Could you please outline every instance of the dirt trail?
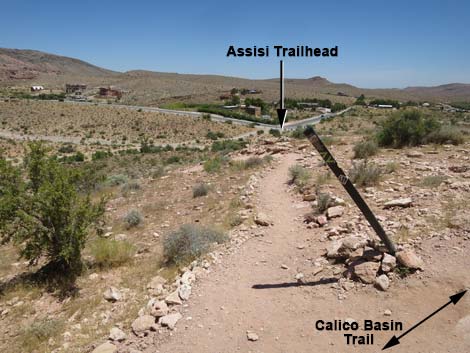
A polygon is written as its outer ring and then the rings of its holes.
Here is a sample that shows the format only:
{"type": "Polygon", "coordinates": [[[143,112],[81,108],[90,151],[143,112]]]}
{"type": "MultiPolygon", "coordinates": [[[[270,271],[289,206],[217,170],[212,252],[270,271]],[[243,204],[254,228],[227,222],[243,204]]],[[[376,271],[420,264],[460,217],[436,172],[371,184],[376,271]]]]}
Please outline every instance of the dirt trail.
{"type": "MultiPolygon", "coordinates": [[[[267,230],[265,236],[250,239],[236,252],[223,258],[222,263],[211,267],[212,273],[197,282],[187,308],[183,309],[184,317],[178,324],[177,329],[165,342],[149,348],[144,352],[181,353],[277,352],[291,353],[302,352],[378,352],[390,337],[401,332],[382,331],[374,333],[374,345],[348,346],[342,332],[320,332],[315,329],[315,321],[353,318],[362,325],[364,319],[384,321],[396,320],[403,321],[404,331],[449,300],[448,296],[470,285],[468,272],[469,262],[463,253],[452,260],[452,268],[443,266],[437,261],[431,262],[428,276],[410,278],[399,283],[394,283],[388,292],[379,292],[371,286],[348,292],[345,300],[339,300],[334,285],[340,274],[333,276],[323,274],[313,275],[312,260],[317,259],[326,245],[318,240],[320,230],[306,229],[300,218],[308,209],[308,203],[302,203],[287,192],[288,169],[295,161],[297,155],[289,154],[281,157],[280,163],[261,180],[257,208],[267,214],[275,223],[267,230]],[[299,272],[304,273],[307,282],[299,286],[294,276],[299,272]],[[247,341],[247,330],[255,332],[259,337],[258,342],[247,341]],[[392,310],[392,316],[387,317],[383,314],[386,309],[392,310]],[[298,249],[300,244],[310,244],[302,249],[298,249]],[[256,290],[253,285],[266,285],[256,290]],[[281,269],[282,264],[288,265],[288,269],[281,269]]],[[[470,351],[469,343],[455,329],[458,320],[470,313],[470,299],[468,294],[456,307],[449,307],[403,340],[401,344],[389,350],[395,352],[408,352],[439,353],[443,352],[462,353],[470,351]]]]}

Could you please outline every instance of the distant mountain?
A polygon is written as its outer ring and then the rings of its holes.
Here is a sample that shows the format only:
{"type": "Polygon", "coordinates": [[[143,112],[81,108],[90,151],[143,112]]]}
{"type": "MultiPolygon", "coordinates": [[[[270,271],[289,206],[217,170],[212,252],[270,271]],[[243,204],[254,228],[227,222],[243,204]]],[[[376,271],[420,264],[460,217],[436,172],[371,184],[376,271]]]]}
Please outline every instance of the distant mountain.
{"type": "Polygon", "coordinates": [[[470,84],[454,83],[442,85],[431,87],[406,87],[403,91],[410,93],[414,95],[429,96],[435,96],[450,99],[456,100],[456,98],[461,98],[465,100],[470,99],[469,92],[470,94],[470,84]]]}
{"type": "Polygon", "coordinates": [[[0,81],[32,80],[42,75],[58,76],[63,75],[81,76],[86,77],[107,76],[115,74],[113,71],[107,70],[77,59],[55,55],[33,50],[7,49],[0,48],[0,81]]]}
{"type": "MultiPolygon", "coordinates": [[[[115,85],[127,91],[123,99],[124,103],[158,105],[167,102],[219,102],[219,98],[235,87],[253,89],[263,92],[258,96],[268,101],[277,101],[279,94],[278,78],[259,80],[254,80],[227,76],[166,73],[141,70],[135,70],[122,73],[101,68],[80,60],[32,50],[6,49],[0,48],[0,86],[25,86],[33,84],[43,85],[47,88],[62,88],[65,83],[80,82],[92,87],[115,85]]],[[[411,100],[422,101],[470,101],[470,84],[454,83],[432,87],[410,87],[403,89],[363,89],[344,83],[334,83],[320,76],[305,79],[286,79],[286,96],[294,98],[319,98],[348,103],[354,102],[355,98],[362,94],[369,98],[387,98],[405,101],[411,100]]]]}

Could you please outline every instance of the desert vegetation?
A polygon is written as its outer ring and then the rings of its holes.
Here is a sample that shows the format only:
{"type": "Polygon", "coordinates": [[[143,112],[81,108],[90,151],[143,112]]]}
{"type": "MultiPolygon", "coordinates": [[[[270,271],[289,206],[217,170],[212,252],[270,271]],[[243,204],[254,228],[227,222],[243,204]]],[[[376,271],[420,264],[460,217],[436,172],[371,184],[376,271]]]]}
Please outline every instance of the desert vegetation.
{"type": "Polygon", "coordinates": [[[228,125],[190,117],[172,115],[153,112],[139,112],[129,109],[104,106],[83,105],[53,102],[22,101],[18,102],[0,102],[0,129],[28,135],[57,136],[75,138],[79,140],[118,145],[136,144],[145,139],[161,144],[193,141],[197,139],[202,140],[224,137],[233,137],[249,131],[249,128],[238,125],[228,125]]]}
{"type": "Polygon", "coordinates": [[[4,159],[0,159],[0,196],[0,213],[2,220],[0,231],[2,243],[11,241],[19,247],[19,254],[32,265],[36,265],[41,259],[45,258],[45,264],[41,270],[46,275],[73,282],[82,270],[82,260],[81,253],[85,245],[89,228],[97,222],[104,212],[105,200],[91,202],[89,191],[84,188],[83,175],[71,169],[65,168],[54,159],[47,156],[47,150],[40,144],[34,143],[29,145],[29,151],[26,156],[24,168],[15,167],[4,159]]]}

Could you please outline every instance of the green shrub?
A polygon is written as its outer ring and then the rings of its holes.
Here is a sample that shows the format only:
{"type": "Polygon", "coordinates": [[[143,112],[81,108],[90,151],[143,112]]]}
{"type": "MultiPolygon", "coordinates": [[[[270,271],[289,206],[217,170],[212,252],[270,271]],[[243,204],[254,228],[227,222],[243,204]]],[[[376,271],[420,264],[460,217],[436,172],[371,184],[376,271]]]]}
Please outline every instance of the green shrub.
{"type": "Polygon", "coordinates": [[[258,167],[262,165],[266,160],[262,158],[253,156],[245,160],[234,160],[230,161],[230,163],[233,169],[238,170],[244,170],[258,167]]]}
{"type": "Polygon", "coordinates": [[[127,183],[129,179],[127,175],[120,174],[116,174],[116,175],[109,176],[105,181],[105,183],[106,185],[111,187],[114,186],[118,186],[127,183]]]}
{"type": "Polygon", "coordinates": [[[245,169],[248,169],[257,167],[262,165],[263,163],[263,159],[259,157],[251,156],[253,157],[249,157],[246,161],[245,159],[245,169]]]}
{"type": "Polygon", "coordinates": [[[388,162],[385,166],[383,171],[385,175],[386,174],[389,174],[394,172],[398,170],[399,166],[399,163],[395,162],[388,162]]]}
{"type": "Polygon", "coordinates": [[[231,214],[228,218],[228,222],[231,227],[235,227],[242,224],[243,223],[243,219],[240,215],[236,214],[231,214]]]}
{"type": "Polygon", "coordinates": [[[50,338],[55,337],[61,332],[64,326],[64,322],[61,320],[48,318],[46,319],[33,321],[31,325],[23,329],[20,336],[21,347],[26,350],[24,351],[31,352],[36,350],[42,345],[47,344],[47,342],[50,338]]]}
{"type": "Polygon", "coordinates": [[[143,217],[139,211],[134,209],[130,211],[129,211],[124,218],[124,222],[126,223],[127,228],[130,228],[135,227],[142,223],[143,221],[143,217]]]}
{"type": "Polygon", "coordinates": [[[175,164],[180,163],[181,159],[179,156],[173,155],[175,156],[172,156],[166,159],[165,162],[167,164],[175,164]]]}
{"type": "Polygon", "coordinates": [[[317,186],[317,187],[325,184],[331,179],[332,175],[330,171],[327,171],[323,173],[319,173],[316,178],[315,183],[317,186]]]}
{"type": "Polygon", "coordinates": [[[317,202],[317,209],[318,213],[322,213],[326,211],[329,207],[333,205],[333,200],[330,195],[331,194],[321,192],[317,192],[316,200],[317,202]]]}
{"type": "Polygon", "coordinates": [[[211,148],[212,152],[220,152],[224,154],[226,154],[230,152],[240,150],[244,148],[248,144],[244,141],[236,140],[224,140],[220,141],[216,141],[213,143],[211,148]]]}
{"type": "Polygon", "coordinates": [[[116,267],[124,264],[128,262],[133,259],[135,252],[135,247],[130,243],[126,241],[120,241],[111,239],[99,238],[91,244],[90,250],[96,265],[102,268],[107,268],[116,267]]]}
{"type": "Polygon", "coordinates": [[[427,176],[422,179],[419,184],[420,186],[428,188],[436,188],[447,179],[446,176],[442,175],[434,175],[430,176],[427,176]]]}
{"type": "Polygon", "coordinates": [[[218,139],[218,135],[215,133],[211,131],[208,131],[206,135],[206,137],[207,139],[216,140],[218,139]]]}
{"type": "Polygon", "coordinates": [[[104,151],[97,151],[92,154],[92,159],[93,161],[105,159],[112,156],[113,155],[112,152],[104,151]]]}
{"type": "Polygon", "coordinates": [[[292,166],[289,168],[290,182],[300,188],[304,188],[307,184],[311,178],[311,174],[310,171],[299,164],[295,164],[297,165],[292,166]]]}
{"type": "Polygon", "coordinates": [[[464,137],[461,131],[457,127],[449,125],[444,125],[438,131],[434,131],[427,135],[425,140],[427,143],[444,144],[451,144],[456,145],[464,143],[464,137]]]}
{"type": "Polygon", "coordinates": [[[304,131],[304,129],[302,127],[298,126],[293,132],[292,130],[291,136],[292,138],[301,139],[305,138],[304,131]]]}
{"type": "Polygon", "coordinates": [[[121,188],[121,191],[124,193],[129,193],[127,192],[133,191],[140,190],[141,186],[140,185],[137,181],[128,181],[130,182],[126,182],[121,188]]]}
{"type": "Polygon", "coordinates": [[[266,163],[271,163],[274,159],[275,158],[271,155],[265,155],[263,158],[263,162],[266,163]]]}
{"type": "Polygon", "coordinates": [[[55,159],[47,156],[47,150],[39,143],[30,143],[30,150],[25,158],[25,165],[27,180],[22,177],[20,171],[0,157],[0,235],[0,240],[4,243],[11,240],[20,248],[20,256],[28,260],[32,264],[37,264],[39,260],[46,259],[47,263],[42,272],[53,277],[58,276],[67,281],[64,285],[72,285],[82,268],[81,252],[84,246],[91,226],[96,224],[104,213],[105,199],[93,204],[89,195],[80,190],[81,186],[86,184],[85,176],[76,169],[63,166],[55,159]]]}
{"type": "Polygon", "coordinates": [[[347,108],[347,106],[345,104],[341,103],[334,103],[331,108],[331,110],[334,114],[334,112],[338,112],[347,108]]]}
{"type": "Polygon", "coordinates": [[[280,130],[276,129],[270,129],[269,131],[269,135],[270,134],[275,137],[280,137],[281,135],[281,134],[280,130]]]}
{"type": "Polygon", "coordinates": [[[264,134],[264,130],[257,130],[257,135],[260,135],[264,134]]]}
{"type": "Polygon", "coordinates": [[[163,243],[164,255],[168,262],[178,264],[191,261],[208,252],[212,244],[217,243],[219,244],[224,242],[228,239],[226,235],[214,229],[190,224],[185,224],[176,231],[166,236],[163,243]]]}
{"type": "Polygon", "coordinates": [[[71,144],[66,144],[62,146],[58,149],[58,152],[63,153],[71,153],[75,152],[75,147],[71,144]]]}
{"type": "Polygon", "coordinates": [[[222,158],[221,158],[218,156],[215,157],[210,159],[204,162],[203,167],[206,172],[210,173],[214,173],[220,171],[222,164],[222,158]]]}
{"type": "Polygon", "coordinates": [[[377,135],[377,140],[380,146],[385,146],[398,148],[405,146],[415,146],[424,143],[426,136],[439,130],[440,126],[439,122],[432,118],[424,118],[418,110],[407,110],[406,112],[394,114],[385,120],[380,131],[377,135]]]}
{"type": "Polygon", "coordinates": [[[349,177],[350,181],[358,186],[368,186],[376,184],[380,179],[382,172],[380,168],[376,165],[374,163],[370,163],[364,160],[359,162],[354,163],[349,173],[349,177]]]}
{"type": "Polygon", "coordinates": [[[74,154],[69,156],[67,156],[59,157],[58,161],[65,163],[70,163],[81,162],[85,161],[85,155],[81,152],[79,151],[74,154]]]}
{"type": "Polygon", "coordinates": [[[204,183],[202,183],[195,185],[193,188],[193,198],[195,198],[205,196],[208,194],[210,188],[208,187],[210,186],[204,183]]]}
{"type": "Polygon", "coordinates": [[[375,140],[366,140],[364,141],[359,142],[353,147],[354,154],[353,158],[356,159],[365,159],[369,157],[374,156],[378,151],[378,146],[375,140]]]}
{"type": "Polygon", "coordinates": [[[165,168],[162,166],[156,166],[156,167],[152,169],[150,174],[152,178],[156,179],[159,178],[165,174],[165,168]]]}

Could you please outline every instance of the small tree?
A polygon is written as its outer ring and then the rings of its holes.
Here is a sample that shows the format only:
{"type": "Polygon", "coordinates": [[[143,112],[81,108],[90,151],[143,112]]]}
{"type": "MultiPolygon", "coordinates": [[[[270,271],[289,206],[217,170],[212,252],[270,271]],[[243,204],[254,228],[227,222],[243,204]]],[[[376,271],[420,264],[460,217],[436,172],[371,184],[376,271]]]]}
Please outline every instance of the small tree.
{"type": "Polygon", "coordinates": [[[63,166],[55,159],[47,156],[47,150],[39,143],[30,144],[30,151],[25,159],[26,179],[22,178],[19,168],[14,167],[3,158],[0,158],[0,215],[2,219],[0,226],[0,237],[3,243],[12,240],[20,249],[20,256],[28,260],[31,265],[37,264],[41,257],[47,259],[47,264],[44,269],[49,274],[57,274],[73,281],[82,269],[81,252],[84,247],[90,226],[99,220],[104,212],[104,199],[97,203],[91,201],[89,194],[80,193],[79,189],[82,184],[82,175],[77,170],[63,166]]]}
{"type": "Polygon", "coordinates": [[[361,94],[357,99],[355,103],[353,104],[357,105],[361,105],[362,106],[366,105],[365,98],[364,94],[361,94]]]}
{"type": "Polygon", "coordinates": [[[383,122],[381,130],[377,133],[377,139],[380,146],[389,146],[397,148],[405,146],[415,146],[424,143],[425,137],[431,133],[431,132],[439,130],[440,124],[437,120],[431,117],[424,117],[419,110],[408,110],[401,113],[397,113],[392,115],[383,122]]]}

